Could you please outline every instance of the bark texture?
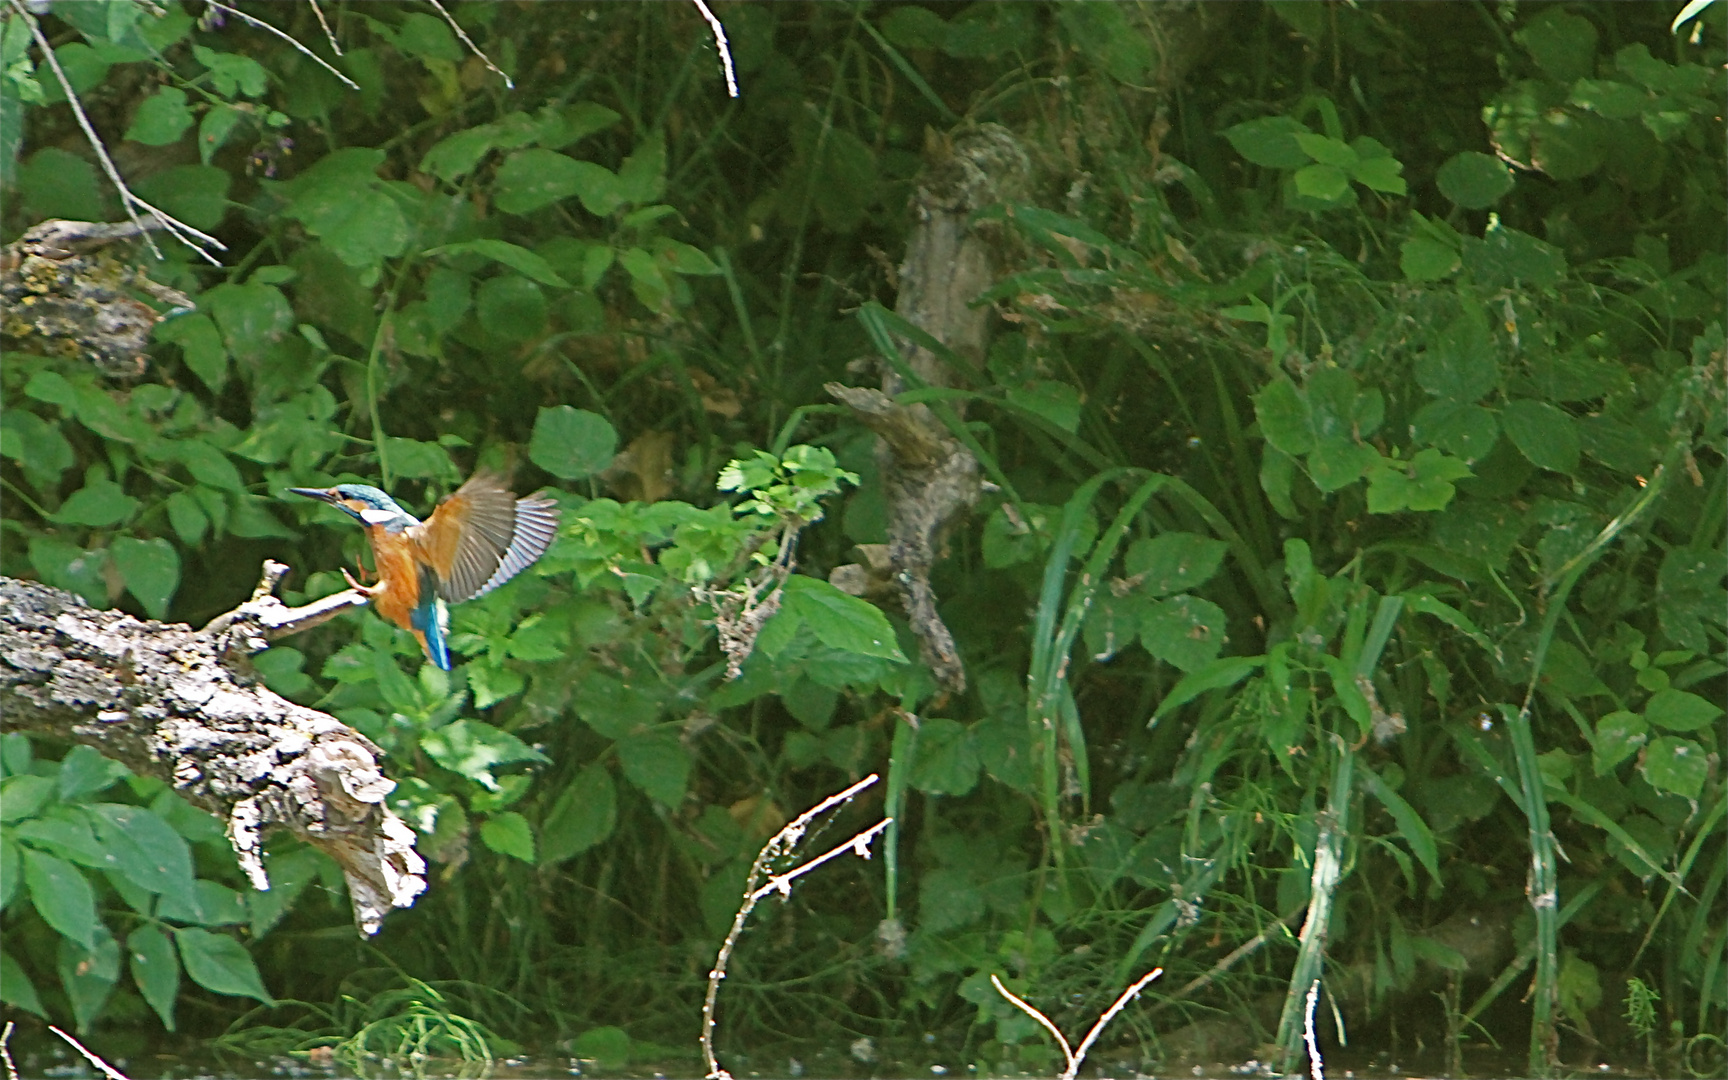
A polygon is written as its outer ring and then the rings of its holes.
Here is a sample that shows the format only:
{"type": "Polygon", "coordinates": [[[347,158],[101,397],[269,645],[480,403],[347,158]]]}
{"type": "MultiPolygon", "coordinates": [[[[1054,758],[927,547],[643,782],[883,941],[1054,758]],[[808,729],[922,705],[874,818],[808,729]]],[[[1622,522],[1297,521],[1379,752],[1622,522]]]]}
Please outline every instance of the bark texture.
{"type": "Polygon", "coordinates": [[[289,609],[268,594],[287,567],[271,563],[255,597],[202,630],[89,608],[78,596],[40,584],[0,577],[0,711],[7,729],[76,741],[93,746],[140,774],[165,778],[189,800],[223,819],[241,866],[258,890],[270,887],[260,853],[263,834],[273,827],[287,828],[335,858],[345,873],[358,929],[375,934],[390,907],[407,907],[425,887],[424,862],[414,848],[414,833],[384,802],[395,783],[382,774],[380,748],[333,717],[280,698],[258,682],[244,658],[272,640],[322,621],[365,598],[346,592],[301,609],[289,609]]]}
{"type": "MultiPolygon", "coordinates": [[[[975,367],[981,366],[988,342],[992,310],[972,305],[1002,271],[996,243],[970,220],[977,210],[1022,196],[1031,175],[1030,159],[1013,134],[998,124],[963,129],[935,147],[912,200],[915,223],[902,266],[896,312],[975,367]]],[[[891,398],[907,389],[901,376],[890,366],[883,371],[882,391],[831,383],[825,388],[879,435],[878,453],[887,500],[890,574],[897,586],[924,659],[946,691],[958,693],[966,687],[965,670],[952,636],[941,617],[929,579],[945,527],[975,501],[980,489],[977,461],[924,404],[898,405],[891,398]]],[[[941,358],[928,349],[901,342],[910,372],[926,385],[948,386],[956,379],[941,358]]]]}

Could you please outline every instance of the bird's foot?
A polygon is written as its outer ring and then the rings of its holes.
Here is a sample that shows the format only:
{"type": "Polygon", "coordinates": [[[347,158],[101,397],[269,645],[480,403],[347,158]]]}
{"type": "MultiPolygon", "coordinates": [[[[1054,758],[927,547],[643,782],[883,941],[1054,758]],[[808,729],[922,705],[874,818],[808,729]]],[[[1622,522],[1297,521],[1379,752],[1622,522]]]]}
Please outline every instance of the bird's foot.
{"type": "Polygon", "coordinates": [[[350,573],[346,567],[342,567],[341,571],[343,576],[350,588],[369,597],[375,595],[379,590],[379,586],[366,586],[357,581],[350,573]]]}

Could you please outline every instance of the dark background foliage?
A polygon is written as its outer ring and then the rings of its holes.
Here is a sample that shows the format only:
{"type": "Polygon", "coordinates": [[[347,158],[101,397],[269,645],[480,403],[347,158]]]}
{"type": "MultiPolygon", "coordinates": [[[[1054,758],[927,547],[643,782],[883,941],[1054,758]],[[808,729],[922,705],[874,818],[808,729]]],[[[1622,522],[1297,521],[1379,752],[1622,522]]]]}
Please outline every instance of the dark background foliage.
{"type": "MultiPolygon", "coordinates": [[[[1553,991],[1563,1056],[1709,1068],[1728,1006],[1723,847],[1723,5],[1671,32],[1669,4],[720,4],[744,93],[727,99],[706,23],[692,5],[460,4],[452,14],[515,88],[418,4],[328,5],[338,58],[308,4],[249,7],[353,79],[353,90],[277,36],[213,8],[175,2],[157,16],[131,4],[53,3],[37,20],[132,187],[227,245],[218,268],[169,243],[147,273],[197,298],[197,311],[164,320],[144,379],[120,385],[35,340],[8,340],[0,568],[147,616],[199,623],[247,596],[265,556],[293,564],[290,600],[334,591],[363,541],[338,515],[278,499],[282,488],[364,480],[422,511],[482,462],[561,493],[566,535],[530,575],[454,612],[455,673],[422,668],[414,643],[363,611],[257,658],[272,689],[335,714],[381,743],[435,871],[430,892],[371,943],[355,940],[330,867],[279,838],[270,895],[245,890],[219,833],[151,782],[118,779],[78,752],[7,737],[5,1001],[124,1040],[162,1022],[251,1052],[331,1043],[420,1009],[479,1022],[493,1039],[617,1061],[686,1052],[712,957],[756,846],[799,808],[874,770],[899,828],[884,862],[834,865],[761,914],[725,985],[723,1046],[752,1054],[860,1051],[904,1062],[1049,1067],[1042,1035],[988,986],[992,971],[1074,1029],[1153,963],[1168,970],[1112,1030],[1126,1061],[1246,1056],[1278,1032],[1324,820],[1343,824],[1325,971],[1358,1050],[1528,1039],[1529,942],[1553,991]],[[1011,128],[1035,162],[1034,190],[986,217],[1006,261],[995,344],[954,371],[967,431],[1000,487],[951,533],[934,581],[972,679],[966,695],[938,696],[891,601],[901,649],[869,649],[867,627],[807,601],[731,683],[692,584],[731,582],[761,525],[733,515],[713,480],[727,460],[813,443],[861,478],[798,538],[801,571],[818,578],[885,534],[872,436],[825,396],[825,381],[870,382],[908,231],[911,185],[963,124],[1011,128]],[[153,820],[180,836],[189,861],[173,889],[81,867],[153,820]],[[1525,898],[1538,790],[1564,862],[1538,838],[1563,924],[1542,929],[1525,898]],[[58,889],[89,896],[89,920],[52,914],[58,889]],[[1261,933],[1268,943],[1225,972],[1213,965],[1261,933]],[[241,995],[299,1003],[241,1015],[241,995]],[[1224,1016],[1237,1042],[1193,1041],[1224,1016]]],[[[118,221],[119,209],[16,6],[5,20],[4,233],[49,217],[118,221]]]]}

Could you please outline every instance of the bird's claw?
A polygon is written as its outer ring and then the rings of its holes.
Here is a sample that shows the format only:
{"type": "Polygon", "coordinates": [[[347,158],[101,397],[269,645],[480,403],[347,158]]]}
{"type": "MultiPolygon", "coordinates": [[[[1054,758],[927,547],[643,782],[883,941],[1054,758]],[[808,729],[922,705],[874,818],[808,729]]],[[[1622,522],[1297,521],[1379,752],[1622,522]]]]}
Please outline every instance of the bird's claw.
{"type": "Polygon", "coordinates": [[[376,591],[375,588],[363,585],[352,576],[346,567],[341,567],[341,573],[351,589],[361,593],[369,597],[376,591]]]}

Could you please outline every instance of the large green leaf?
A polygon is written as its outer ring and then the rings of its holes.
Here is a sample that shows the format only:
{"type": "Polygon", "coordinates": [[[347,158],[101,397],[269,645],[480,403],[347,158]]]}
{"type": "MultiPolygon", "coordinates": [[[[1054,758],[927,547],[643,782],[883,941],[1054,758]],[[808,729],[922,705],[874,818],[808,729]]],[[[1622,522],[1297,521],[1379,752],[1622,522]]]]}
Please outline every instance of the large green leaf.
{"type": "Polygon", "coordinates": [[[796,620],[809,627],[819,641],[833,649],[902,662],[906,660],[898,645],[893,629],[880,609],[861,599],[844,593],[826,581],[803,575],[794,575],[785,583],[781,611],[774,617],[796,620]]]}
{"type": "Polygon", "coordinates": [[[143,807],[112,803],[97,803],[90,807],[98,836],[109,852],[110,866],[139,887],[153,893],[175,896],[188,906],[195,903],[192,894],[194,886],[191,852],[184,838],[159,816],[143,807]]]}
{"type": "Polygon", "coordinates": [[[617,822],[617,803],[615,787],[610,773],[603,764],[595,763],[584,767],[553,804],[541,825],[538,842],[540,858],[544,865],[554,865],[601,843],[612,834],[617,822]]]}
{"type": "Polygon", "coordinates": [[[276,1002],[265,990],[255,964],[243,945],[233,937],[193,927],[174,928],[173,933],[186,974],[199,985],[215,993],[234,996],[249,996],[269,1006],[276,1002]]]}
{"type": "Polygon", "coordinates": [[[1153,537],[1135,540],[1124,556],[1124,570],[1131,579],[1141,579],[1142,586],[1149,595],[1156,597],[1194,589],[1211,579],[1220,567],[1228,545],[1222,541],[1187,532],[1166,532],[1153,537]]]}
{"type": "Polygon", "coordinates": [[[498,791],[498,783],[491,771],[497,766],[525,762],[547,762],[547,757],[512,734],[479,721],[459,720],[426,733],[421,738],[421,747],[436,763],[493,791],[498,791]]]}
{"type": "Polygon", "coordinates": [[[611,463],[617,447],[617,434],[611,424],[597,414],[565,405],[539,409],[529,447],[529,457],[536,465],[562,480],[582,479],[605,468],[611,463]]]}
{"type": "Polygon", "coordinates": [[[691,768],[690,755],[674,734],[664,731],[645,731],[618,740],[617,753],[626,778],[652,798],[663,805],[675,808],[682,802],[691,768]]]}
{"type": "Polygon", "coordinates": [[[515,811],[505,811],[491,816],[480,826],[480,835],[483,843],[493,851],[533,865],[536,861],[534,835],[525,818],[515,811]]]}
{"type": "Polygon", "coordinates": [[[165,621],[170,601],[180,584],[180,557],[172,544],[163,538],[141,539],[130,537],[117,537],[111,545],[112,557],[128,588],[144,607],[151,618],[165,621]]]}
{"type": "Polygon", "coordinates": [[[175,1007],[180,983],[180,964],[172,943],[159,927],[144,923],[127,937],[126,949],[129,966],[135,983],[145,1000],[159,1016],[168,1031],[175,1031],[175,1007]]]}
{"type": "Polygon", "coordinates": [[[31,902],[46,923],[63,937],[88,950],[96,947],[100,923],[96,914],[94,894],[82,871],[68,861],[43,852],[26,849],[22,852],[24,882],[29,890],[31,902]]]}

